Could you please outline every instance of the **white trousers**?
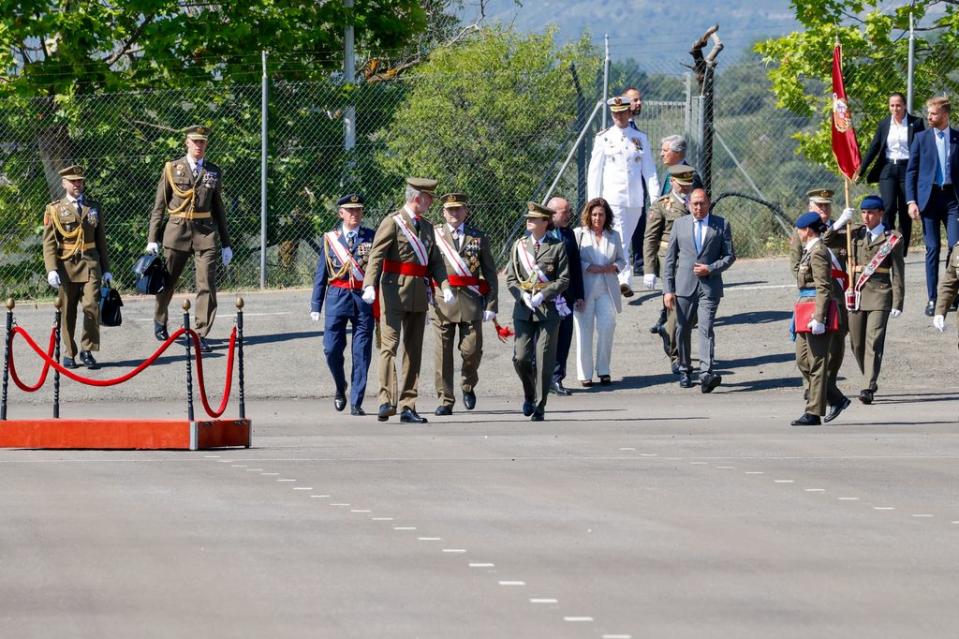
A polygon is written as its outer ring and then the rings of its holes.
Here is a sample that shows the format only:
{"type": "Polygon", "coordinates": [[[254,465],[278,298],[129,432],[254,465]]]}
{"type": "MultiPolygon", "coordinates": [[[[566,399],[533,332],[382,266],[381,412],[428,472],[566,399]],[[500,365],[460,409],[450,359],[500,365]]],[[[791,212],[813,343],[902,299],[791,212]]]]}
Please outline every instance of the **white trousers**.
{"type": "Polygon", "coordinates": [[[617,275],[620,283],[631,287],[631,280],[633,261],[632,238],[642,216],[642,207],[631,207],[617,206],[610,204],[613,214],[612,226],[620,235],[627,267],[617,275]]]}
{"type": "Polygon", "coordinates": [[[595,371],[596,375],[609,375],[614,333],[617,312],[613,301],[607,293],[586,301],[583,310],[574,312],[574,324],[577,349],[577,376],[580,381],[591,380],[594,373],[593,342],[593,332],[597,332],[596,343],[595,371]]]}

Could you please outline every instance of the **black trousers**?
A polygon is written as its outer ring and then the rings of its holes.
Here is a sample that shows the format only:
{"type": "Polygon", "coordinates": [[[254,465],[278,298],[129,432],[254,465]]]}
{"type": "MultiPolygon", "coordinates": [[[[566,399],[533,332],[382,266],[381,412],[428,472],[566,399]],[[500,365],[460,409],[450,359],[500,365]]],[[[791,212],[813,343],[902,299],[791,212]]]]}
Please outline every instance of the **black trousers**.
{"type": "Polygon", "coordinates": [[[909,215],[905,197],[905,187],[904,187],[907,164],[891,164],[887,163],[883,168],[880,174],[879,184],[880,192],[884,205],[883,225],[890,230],[896,229],[896,221],[898,217],[899,229],[903,237],[903,255],[907,254],[911,236],[912,220],[909,215]]]}
{"type": "Polygon", "coordinates": [[[553,383],[562,382],[566,376],[566,365],[571,346],[574,329],[573,313],[560,320],[557,340],[556,357],[554,366],[552,379],[553,383]]]}

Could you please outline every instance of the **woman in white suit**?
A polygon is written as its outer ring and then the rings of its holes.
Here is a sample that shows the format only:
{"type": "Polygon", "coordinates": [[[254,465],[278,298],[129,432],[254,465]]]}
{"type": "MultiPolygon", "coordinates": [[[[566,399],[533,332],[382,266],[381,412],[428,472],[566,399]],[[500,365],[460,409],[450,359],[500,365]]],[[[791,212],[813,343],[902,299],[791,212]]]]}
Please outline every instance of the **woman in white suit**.
{"type": "Polygon", "coordinates": [[[574,232],[581,258],[584,284],[584,304],[574,312],[574,323],[577,347],[577,375],[583,387],[591,387],[594,372],[593,333],[597,333],[596,344],[595,370],[602,385],[611,384],[610,363],[617,314],[622,311],[621,292],[617,275],[628,267],[620,235],[612,228],[613,216],[609,203],[604,198],[594,198],[587,203],[581,215],[581,224],[574,232]]]}

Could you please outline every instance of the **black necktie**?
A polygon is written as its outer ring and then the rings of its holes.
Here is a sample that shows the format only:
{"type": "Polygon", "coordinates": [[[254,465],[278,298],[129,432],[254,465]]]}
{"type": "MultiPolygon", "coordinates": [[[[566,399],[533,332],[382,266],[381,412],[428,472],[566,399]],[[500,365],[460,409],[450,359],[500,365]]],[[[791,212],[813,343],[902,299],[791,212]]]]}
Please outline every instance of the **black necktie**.
{"type": "Polygon", "coordinates": [[[459,251],[461,247],[461,238],[460,234],[458,230],[455,230],[453,233],[454,241],[456,250],[459,251]]]}
{"type": "Polygon", "coordinates": [[[414,227],[417,232],[418,233],[420,229],[420,223],[418,215],[417,217],[413,217],[413,219],[412,223],[414,227]]]}
{"type": "Polygon", "coordinates": [[[347,235],[347,241],[349,249],[352,251],[354,247],[355,243],[356,235],[353,233],[351,233],[347,235]]]}

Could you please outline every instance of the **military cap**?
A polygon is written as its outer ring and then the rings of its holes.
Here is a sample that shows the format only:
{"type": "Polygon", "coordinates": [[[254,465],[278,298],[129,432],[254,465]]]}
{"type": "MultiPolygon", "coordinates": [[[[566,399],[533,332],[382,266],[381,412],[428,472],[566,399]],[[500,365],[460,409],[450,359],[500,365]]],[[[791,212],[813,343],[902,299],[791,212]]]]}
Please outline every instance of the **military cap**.
{"type": "Polygon", "coordinates": [[[84,171],[82,167],[78,165],[71,165],[59,171],[59,175],[63,178],[69,180],[85,180],[84,171]]]}
{"type": "Polygon", "coordinates": [[[336,203],[339,208],[363,208],[364,204],[364,200],[362,196],[354,193],[354,194],[343,195],[336,203]]]}
{"type": "Polygon", "coordinates": [[[443,204],[444,209],[464,206],[468,201],[467,195],[464,193],[450,193],[439,197],[443,204]]]}
{"type": "Polygon", "coordinates": [[[207,141],[210,134],[210,128],[202,125],[193,125],[185,129],[187,139],[194,140],[200,140],[207,141]]]}
{"type": "Polygon", "coordinates": [[[607,100],[607,104],[612,112],[621,112],[629,110],[630,106],[630,99],[623,97],[617,96],[607,100]]]}
{"type": "Polygon", "coordinates": [[[531,201],[527,203],[528,211],[525,217],[528,219],[537,219],[550,220],[555,212],[551,209],[537,203],[531,201]]]}
{"type": "Polygon", "coordinates": [[[834,191],[829,189],[821,188],[808,190],[807,195],[810,201],[819,204],[831,204],[834,191]]]}
{"type": "Polygon", "coordinates": [[[860,209],[884,209],[883,201],[880,196],[876,195],[871,195],[864,197],[860,205],[860,209]]]}
{"type": "Polygon", "coordinates": [[[800,216],[795,222],[795,226],[797,229],[810,228],[818,232],[822,232],[826,226],[822,221],[820,214],[814,211],[810,211],[800,216]]]}
{"type": "Polygon", "coordinates": [[[434,179],[413,177],[407,177],[406,182],[408,185],[421,192],[433,195],[438,183],[438,181],[434,179]]]}
{"type": "Polygon", "coordinates": [[[695,171],[694,168],[688,165],[680,163],[669,166],[667,170],[671,179],[682,185],[692,185],[694,180],[695,171]]]}

